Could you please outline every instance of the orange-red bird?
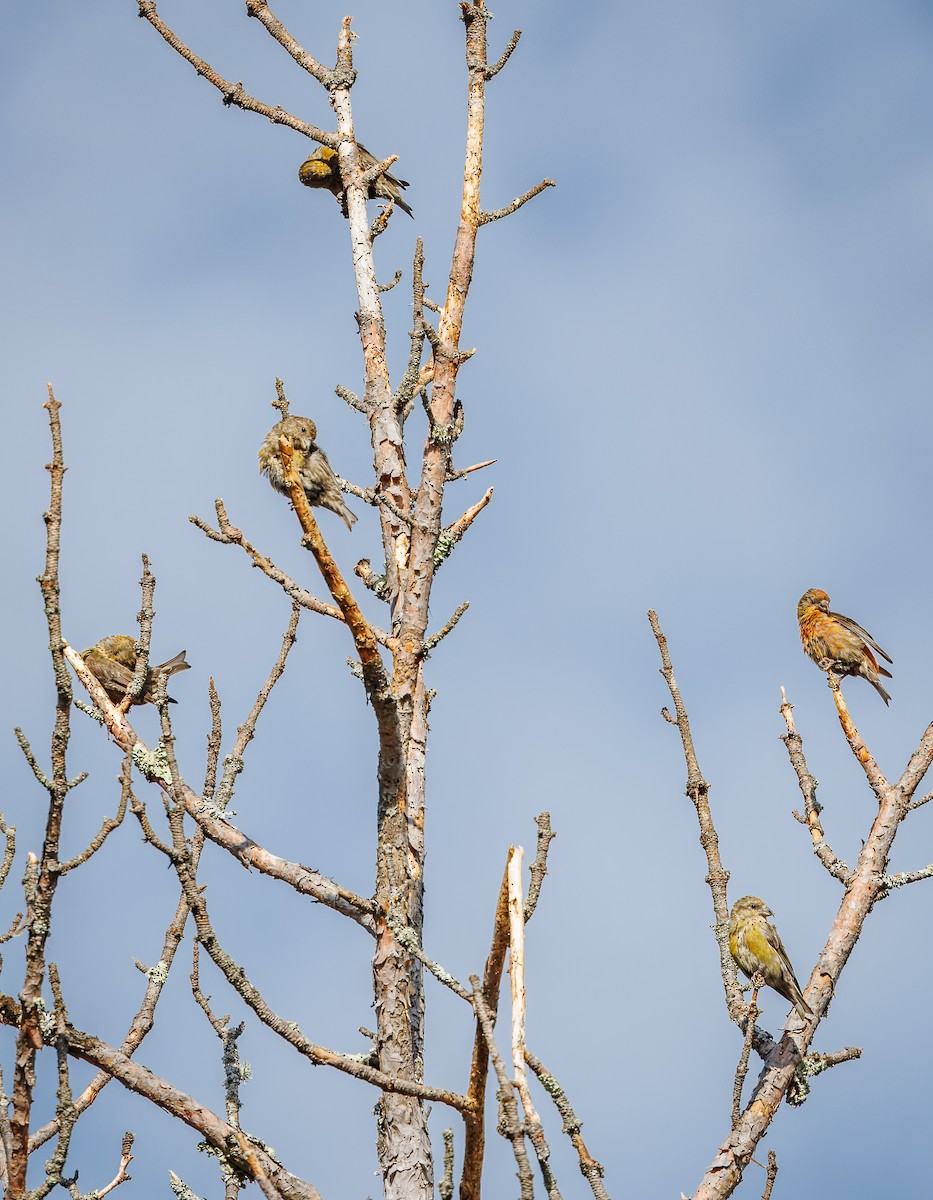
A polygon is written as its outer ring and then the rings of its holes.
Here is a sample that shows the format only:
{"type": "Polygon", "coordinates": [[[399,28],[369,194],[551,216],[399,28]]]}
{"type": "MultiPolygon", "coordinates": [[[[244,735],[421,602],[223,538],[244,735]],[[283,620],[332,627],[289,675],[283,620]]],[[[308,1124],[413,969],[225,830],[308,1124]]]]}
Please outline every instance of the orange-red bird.
{"type": "Polygon", "coordinates": [[[891,678],[890,672],[880,665],[872,650],[889,663],[893,661],[868,632],[849,617],[829,610],[830,597],[824,590],[810,588],[800,599],[797,608],[801,639],[805,652],[820,668],[841,678],[850,675],[860,675],[874,687],[887,705],[891,697],[880,682],[880,676],[891,678]]]}

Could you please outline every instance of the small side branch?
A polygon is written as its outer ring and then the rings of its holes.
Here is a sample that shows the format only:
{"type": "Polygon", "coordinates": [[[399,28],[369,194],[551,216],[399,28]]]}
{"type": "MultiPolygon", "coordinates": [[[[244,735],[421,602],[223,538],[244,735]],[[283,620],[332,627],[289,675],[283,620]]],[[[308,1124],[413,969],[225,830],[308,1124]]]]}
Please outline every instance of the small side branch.
{"type": "Polygon", "coordinates": [[[266,0],[246,0],[247,15],[258,20],[270,34],[289,54],[300,67],[311,75],[325,88],[330,88],[334,73],[317,61],[292,37],[284,26],[272,13],[266,0]]]}
{"type": "Polygon", "coordinates": [[[550,179],[544,179],[520,197],[513,199],[511,203],[499,209],[480,212],[478,223],[480,227],[512,215],[532,199],[550,187],[556,187],[556,182],[550,179]]]}
{"type": "Polygon", "coordinates": [[[486,468],[496,463],[498,459],[487,460],[459,470],[455,470],[449,467],[445,479],[449,482],[455,481],[465,477],[472,473],[486,468]]]}
{"type": "Polygon", "coordinates": [[[882,889],[886,892],[933,877],[933,863],[923,868],[907,872],[901,872],[891,875],[886,874],[882,878],[882,889]]]}
{"type": "Polygon", "coordinates": [[[422,647],[422,656],[426,659],[442,640],[451,633],[470,606],[469,601],[463,601],[455,610],[442,629],[425,640],[422,647]]]}
{"type": "Polygon", "coordinates": [[[829,1053],[812,1052],[805,1055],[797,1065],[793,1078],[787,1092],[787,1103],[793,1107],[800,1107],[808,1098],[810,1091],[810,1080],[823,1072],[843,1063],[859,1059],[862,1053],[861,1047],[846,1047],[841,1050],[829,1053]]]}
{"type": "Polygon", "coordinates": [[[768,1150],[768,1163],[766,1171],[766,1185],[762,1195],[762,1200],[770,1200],[772,1193],[773,1187],[778,1171],[778,1165],[776,1155],[773,1150],[768,1150]]]}
{"type": "Polygon", "coordinates": [[[484,72],[486,80],[489,81],[499,73],[505,66],[518,44],[521,37],[521,31],[517,29],[512,32],[511,37],[498,61],[492,66],[487,66],[484,72]]]}
{"type": "Polygon", "coordinates": [[[604,1167],[590,1155],[581,1134],[582,1123],[576,1115],[559,1081],[547,1070],[542,1062],[525,1047],[525,1060],[549,1095],[560,1113],[563,1123],[563,1132],[568,1136],[578,1155],[581,1172],[587,1180],[596,1200],[610,1200],[603,1183],[604,1167]]]}
{"type": "MultiPolygon", "coordinates": [[[[687,712],[675,677],[666,639],[655,611],[649,610],[648,619],[659,648],[662,663],[661,672],[668,686],[676,713],[675,723],[681,736],[687,771],[686,795],[693,801],[696,810],[700,832],[700,841],[706,855],[708,866],[707,880],[712,894],[715,921],[714,932],[720,949],[720,965],[727,1005],[734,1020],[744,1009],[741,989],[737,980],[736,967],[729,950],[729,919],[727,897],[728,872],[723,868],[719,852],[718,836],[712,818],[709,802],[709,787],[700,770],[694,746],[687,712]]],[[[661,713],[670,718],[665,708],[661,713]]]]}
{"type": "Polygon", "coordinates": [[[781,739],[785,744],[791,764],[797,776],[799,787],[804,800],[804,816],[794,811],[796,819],[809,827],[814,852],[827,871],[844,885],[848,885],[852,872],[846,863],[837,857],[825,840],[820,814],[821,806],[816,798],[817,781],[809,771],[804,754],[802,740],[795,727],[792,713],[793,707],[786,698],[785,688],[781,687],[782,701],[780,711],[785,721],[787,732],[781,739]]]}
{"type": "Polygon", "coordinates": [[[524,907],[524,920],[526,925],[534,914],[544,879],[547,873],[547,860],[550,843],[557,835],[551,830],[550,813],[545,810],[534,819],[538,828],[536,856],[530,868],[530,884],[524,907]]]}
{"type": "Polygon", "coordinates": [[[227,80],[185,45],[177,35],[159,18],[154,0],[138,0],[140,17],[148,21],[169,45],[194,68],[197,74],[203,77],[222,93],[224,105],[233,105],[265,117],[273,123],[287,126],[320,143],[336,148],[338,144],[336,136],[297,118],[280,107],[272,107],[261,102],[248,94],[240,83],[233,84],[227,80]]]}
{"type": "Polygon", "coordinates": [[[763,979],[756,975],[753,985],[753,990],[746,1014],[746,1024],[742,1050],[735,1074],[733,1089],[732,1112],[732,1123],[733,1129],[737,1126],[741,1113],[741,1096],[748,1069],[749,1058],[754,1038],[755,1024],[759,1011],[757,1004],[758,988],[763,985],[763,979]]]}
{"type": "Polygon", "coordinates": [[[443,1175],[438,1184],[438,1192],[441,1200],[452,1200],[454,1189],[453,1177],[454,1163],[454,1134],[451,1128],[442,1130],[442,1135],[444,1147],[444,1168],[443,1175]]]}
{"type": "Polygon", "coordinates": [[[230,522],[223,502],[219,497],[215,502],[219,528],[215,530],[201,518],[194,514],[189,515],[189,521],[204,533],[210,539],[227,545],[239,545],[250,558],[254,566],[258,568],[269,578],[278,583],[290,598],[310,610],[340,621],[344,619],[340,609],[318,599],[301,587],[255,548],[242,532],[230,522]]]}
{"type": "Polygon", "coordinates": [[[121,777],[121,793],[117,811],[113,818],[105,818],[98,832],[88,845],[80,854],[65,862],[60,863],[58,869],[62,875],[89,860],[89,858],[101,848],[111,833],[121,825],[124,819],[130,794],[129,779],[129,774],[126,770],[121,777]]]}
{"type": "Polygon", "coordinates": [[[456,545],[472,524],[478,514],[488,505],[492,498],[494,490],[491,486],[481,499],[467,510],[452,524],[440,532],[434,552],[434,561],[435,569],[439,569],[449,556],[456,545]]]}
{"type": "Polygon", "coordinates": [[[236,777],[244,768],[243,758],[247,747],[254,736],[258,719],[274,687],[283,674],[288,655],[295,643],[301,608],[297,602],[293,601],[289,622],[283,637],[278,656],[261,688],[245,722],[238,727],[238,735],[233,748],[225,760],[223,774],[217,794],[216,804],[219,809],[226,809],[232,799],[236,777]]]}

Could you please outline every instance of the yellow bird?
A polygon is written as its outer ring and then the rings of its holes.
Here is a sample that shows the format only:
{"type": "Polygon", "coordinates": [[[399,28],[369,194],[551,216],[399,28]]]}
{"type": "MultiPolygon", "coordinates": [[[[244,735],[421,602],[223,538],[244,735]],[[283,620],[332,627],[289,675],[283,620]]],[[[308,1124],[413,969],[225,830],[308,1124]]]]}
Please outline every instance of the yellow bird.
{"type": "MultiPolygon", "coordinates": [[[[340,174],[337,151],[330,147],[321,146],[300,165],[298,173],[301,183],[310,188],[322,188],[331,192],[340,203],[344,216],[348,216],[346,199],[340,174]]],[[[397,178],[388,171],[377,177],[369,186],[368,195],[370,199],[392,200],[401,209],[413,218],[412,210],[402,198],[400,190],[409,187],[408,182],[397,178]]],[[[379,160],[358,143],[357,150],[360,167],[365,171],[375,166],[379,160]]]]}
{"type": "Polygon", "coordinates": [[[754,896],[746,896],[736,901],[730,915],[730,928],[729,947],[733,958],[744,974],[750,979],[759,972],[767,985],[793,1004],[803,1016],[812,1016],[812,1011],[805,1001],[791,964],[775,926],[766,919],[774,914],[762,899],[754,896]]]}

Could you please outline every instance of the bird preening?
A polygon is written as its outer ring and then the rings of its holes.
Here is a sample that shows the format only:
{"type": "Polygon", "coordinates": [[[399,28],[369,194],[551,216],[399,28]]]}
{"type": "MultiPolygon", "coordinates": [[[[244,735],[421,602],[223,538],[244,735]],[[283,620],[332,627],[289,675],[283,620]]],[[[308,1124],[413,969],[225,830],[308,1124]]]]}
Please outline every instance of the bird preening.
{"type": "Polygon", "coordinates": [[[794,971],[776,928],[768,919],[773,913],[764,901],[754,896],[745,896],[735,902],[730,915],[729,946],[733,959],[748,979],[759,973],[766,984],[794,1005],[802,1017],[813,1016],[812,1011],[804,999],[794,971]]]}
{"type": "Polygon", "coordinates": [[[276,490],[287,495],[288,490],[279,447],[280,437],[291,445],[293,467],[310,505],[324,507],[338,514],[350,530],[357,519],[344,502],[339,485],[325,453],[316,444],[317,431],[315,423],[308,417],[288,416],[274,426],[266,436],[258,453],[260,470],[276,490]]]}
{"type": "Polygon", "coordinates": [[[805,652],[820,668],[841,678],[850,675],[860,675],[872,685],[887,705],[891,697],[881,683],[880,677],[892,678],[890,672],[880,665],[873,651],[890,664],[892,660],[867,631],[850,618],[829,610],[830,596],[822,589],[809,589],[800,599],[797,609],[801,640],[805,652]]]}
{"type": "MultiPolygon", "coordinates": [[[[337,150],[327,146],[321,146],[299,166],[298,175],[301,183],[308,187],[328,190],[335,196],[345,217],[348,213],[346,196],[340,173],[337,150]]],[[[412,218],[414,213],[401,195],[401,190],[408,187],[408,181],[399,179],[386,170],[369,184],[367,196],[371,199],[381,199],[392,201],[412,218]]],[[[363,171],[371,170],[380,161],[363,147],[357,143],[357,155],[359,164],[363,171]]]]}
{"type": "MultiPolygon", "coordinates": [[[[137,655],[135,639],[128,635],[112,635],[103,638],[93,646],[82,652],[81,656],[90,672],[101,685],[111,701],[116,704],[122,701],[133,678],[137,655]]],[[[149,667],[142,692],[131,702],[138,705],[156,702],[156,690],[160,681],[189,668],[190,664],[185,661],[186,651],[183,650],[166,662],[149,667]]],[[[176,703],[172,697],[166,697],[169,703],[176,703]]]]}

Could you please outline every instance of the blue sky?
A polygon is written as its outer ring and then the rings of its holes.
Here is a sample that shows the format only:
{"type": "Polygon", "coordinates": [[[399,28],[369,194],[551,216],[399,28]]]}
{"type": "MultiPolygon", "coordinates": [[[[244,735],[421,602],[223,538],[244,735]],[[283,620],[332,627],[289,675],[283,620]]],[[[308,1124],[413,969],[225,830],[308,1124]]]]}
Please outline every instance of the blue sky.
{"type": "MultiPolygon", "coordinates": [[[[496,458],[497,466],[448,489],[449,521],[493,484],[496,496],[439,576],[432,603],[435,628],[466,598],[472,609],[431,660],[426,948],[462,979],[482,966],[508,843],[534,848],[533,814],[548,807],[558,834],[540,907],[528,934],[529,1043],[565,1084],[613,1195],[689,1195],[725,1135],[739,1035],[725,1015],[705,872],[676,735],[657,715],[666,698],[645,610],[658,609],[692,720],[735,897],[754,891],[770,901],[801,980],[821,948],[840,897],[789,812],[800,801],[781,741],[780,686],[788,688],[836,852],[852,863],[873,817],[872,799],[838,730],[830,695],[796,640],[795,601],[814,585],[869,629],[894,658],[891,709],[858,680],[844,686],[854,718],[885,771],[896,777],[930,717],[929,400],[933,363],[933,22],[928,4],[598,3],[579,16],[557,3],[493,5],[492,45],[522,27],[520,50],[490,88],[484,203],[496,208],[547,175],[559,186],[482,235],[463,342],[478,349],[459,377],[467,421],[456,462],[496,458]]],[[[8,668],[2,726],[20,725],[46,754],[53,690],[38,590],[47,489],[46,379],[62,402],[68,470],[62,575],[65,635],[79,646],[134,626],[142,551],[157,574],[155,655],[186,647],[193,669],[175,682],[180,763],[192,782],[202,776],[209,676],[220,687],[230,739],[277,652],[289,605],[235,550],[208,543],[186,520],[223,497],[235,522],[282,567],[317,588],[289,511],[255,471],[278,374],[296,410],[313,416],[335,469],[363,485],[371,480],[367,426],[332,391],[361,381],[346,226],[331,198],[301,189],[295,171],[310,147],[300,136],[229,108],[120,0],[86,6],[31,6],[7,21],[0,51],[3,234],[2,393],[12,432],[3,448],[8,668]]],[[[897,1193],[928,1177],[925,1112],[930,1055],[919,1032],[931,974],[925,946],[933,893],[920,884],[878,906],[848,967],[816,1048],[862,1045],[864,1058],[821,1077],[802,1111],[782,1110],[762,1151],[777,1150],[786,1195],[897,1193]]],[[[305,615],[289,675],[272,701],[237,791],[237,822],[252,835],[364,892],[372,889],[375,748],[371,716],[346,668],[346,631],[305,615]]],[[[376,250],[380,277],[409,272],[415,235],[424,236],[431,296],[441,299],[453,241],[465,120],[462,33],[455,4],[421,0],[400,11],[364,0],[353,9],[360,79],[352,95],[358,136],[374,153],[397,153],[416,221],[397,216],[376,250]]],[[[202,869],[222,938],[278,1007],[320,1043],[355,1052],[370,1019],[369,940],[210,852],[202,869]]],[[[131,958],[153,962],[175,898],[173,878],[127,823],[89,867],[63,881],[55,947],[74,1021],[117,1043],[142,990],[131,958]]],[[[375,1192],[371,1092],[331,1073],[303,1071],[253,1028],[241,1048],[254,1065],[242,1119],[328,1197],[375,1192]]],[[[164,1],[159,12],[200,55],[262,99],[330,128],[326,97],[237,5],[164,1]]],[[[75,1159],[83,1188],[105,1184],[124,1125],[138,1131],[134,1179],[150,1195],[173,1168],[202,1193],[217,1194],[215,1176],[189,1136],[111,1087],[77,1132],[75,1159]]],[[[221,1107],[219,1052],[188,996],[186,948],[141,1061],[221,1107]]],[[[118,756],[96,728],[77,718],[70,767],[92,775],[71,799],[64,839],[74,853],[115,805],[118,756]]],[[[428,983],[428,1079],[465,1087],[471,1034],[465,1008],[428,983]]],[[[39,845],[44,800],[8,733],[4,812],[18,826],[20,858],[6,887],[0,929],[18,909],[22,855],[39,845]]],[[[343,8],[288,2],[275,10],[311,53],[330,61],[343,8]]],[[[378,558],[377,522],[357,501],[358,527],[321,523],[348,575],[359,556],[378,558]]],[[[891,867],[909,870],[933,859],[932,815],[921,809],[900,833],[891,867]]],[[[385,299],[395,379],[407,356],[411,304],[402,285],[385,299]]],[[[584,1187],[551,1119],[550,1135],[565,1197],[584,1187]]],[[[490,1195],[514,1173],[506,1147],[494,1143],[490,1195]]],[[[1,988],[18,991],[19,950],[12,944],[1,988]]],[[[767,996],[764,1022],[778,1029],[786,1008],[767,996]]],[[[408,463],[417,462],[424,430],[413,418],[408,463]]],[[[750,1169],[743,1194],[759,1195],[764,1182],[750,1169]]],[[[155,714],[143,712],[137,726],[154,740],[155,714]]],[[[218,979],[209,981],[219,1009],[231,1008],[218,979]]],[[[434,1109],[437,1154],[446,1114],[434,1109]]]]}

